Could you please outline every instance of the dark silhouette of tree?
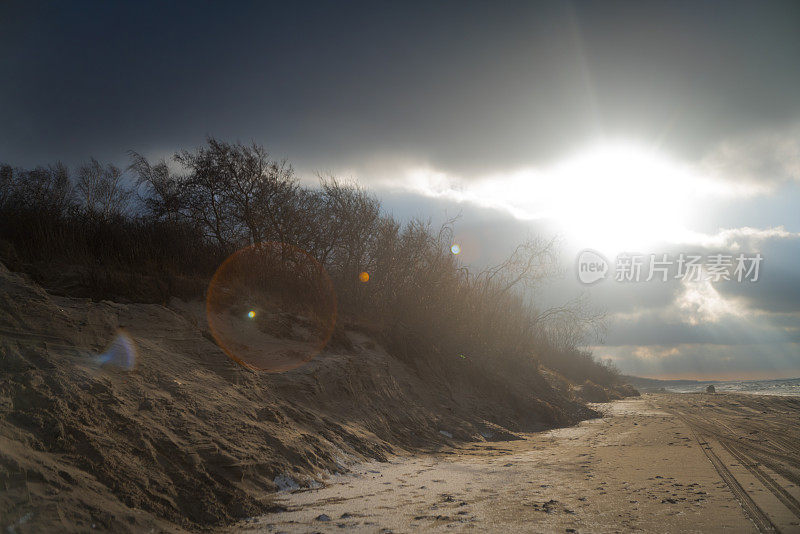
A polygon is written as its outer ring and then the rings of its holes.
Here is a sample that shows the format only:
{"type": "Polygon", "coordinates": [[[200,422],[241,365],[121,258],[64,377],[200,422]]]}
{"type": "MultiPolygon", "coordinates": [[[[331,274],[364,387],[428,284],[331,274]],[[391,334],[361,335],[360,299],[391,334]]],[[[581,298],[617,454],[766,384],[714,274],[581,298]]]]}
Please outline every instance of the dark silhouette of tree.
{"type": "Polygon", "coordinates": [[[202,224],[219,245],[225,247],[247,240],[252,243],[270,240],[285,242],[289,231],[288,224],[293,220],[292,213],[298,191],[298,185],[292,168],[284,162],[271,159],[263,148],[257,145],[228,144],[209,137],[205,146],[192,151],[181,151],[175,155],[175,160],[189,171],[181,180],[180,184],[188,216],[202,224]]]}
{"type": "Polygon", "coordinates": [[[118,167],[110,164],[103,166],[93,157],[88,162],[78,168],[76,188],[80,202],[87,213],[107,219],[128,214],[131,207],[129,203],[133,193],[131,189],[125,187],[122,172],[118,167]]]}
{"type": "Polygon", "coordinates": [[[128,155],[132,158],[128,169],[134,172],[137,178],[136,183],[137,188],[144,187],[146,193],[141,198],[146,209],[153,218],[176,222],[181,218],[183,211],[186,207],[186,201],[182,185],[178,177],[173,176],[164,158],[152,166],[144,156],[132,151],[128,155]]]}

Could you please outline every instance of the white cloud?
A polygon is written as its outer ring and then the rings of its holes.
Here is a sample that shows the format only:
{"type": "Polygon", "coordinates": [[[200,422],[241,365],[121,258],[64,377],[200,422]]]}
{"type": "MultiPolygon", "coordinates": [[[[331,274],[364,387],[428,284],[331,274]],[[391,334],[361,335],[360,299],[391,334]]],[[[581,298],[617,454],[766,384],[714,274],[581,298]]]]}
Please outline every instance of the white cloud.
{"type": "Polygon", "coordinates": [[[673,311],[682,321],[692,325],[697,325],[701,323],[716,323],[727,317],[741,317],[745,315],[746,309],[742,303],[722,297],[709,280],[702,280],[696,281],[682,280],[683,291],[679,294],[674,303],[673,311]]]}
{"type": "Polygon", "coordinates": [[[800,232],[788,232],[783,225],[763,229],[748,227],[722,229],[714,234],[690,231],[685,231],[676,236],[675,244],[695,245],[707,248],[725,249],[733,252],[741,250],[757,251],[761,242],[774,239],[795,239],[800,238],[800,232]]]}
{"type": "Polygon", "coordinates": [[[743,188],[755,193],[772,193],[780,183],[787,181],[800,180],[800,125],[794,125],[783,131],[762,132],[727,140],[719,144],[702,159],[699,165],[700,170],[706,174],[730,182],[732,187],[743,188]]]}

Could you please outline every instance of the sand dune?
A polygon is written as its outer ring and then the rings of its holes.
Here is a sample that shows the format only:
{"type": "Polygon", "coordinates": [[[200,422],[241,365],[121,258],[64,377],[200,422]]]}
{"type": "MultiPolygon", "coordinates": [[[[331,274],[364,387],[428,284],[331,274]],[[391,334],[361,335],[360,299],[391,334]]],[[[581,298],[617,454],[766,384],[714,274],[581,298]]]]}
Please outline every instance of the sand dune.
{"type": "Polygon", "coordinates": [[[505,439],[514,432],[571,424],[596,414],[548,385],[541,377],[503,383],[489,373],[460,369],[434,368],[416,369],[394,358],[365,334],[348,330],[349,349],[329,348],[301,368],[278,374],[255,373],[233,363],[213,341],[205,326],[202,303],[173,301],[169,306],[104,302],[53,296],[26,278],[0,266],[0,528],[20,532],[100,530],[118,532],[194,530],[201,526],[218,525],[272,510],[275,490],[313,486],[330,473],[346,471],[350,465],[370,459],[385,460],[395,454],[439,450],[461,440],[505,439]]]}
{"type": "Polygon", "coordinates": [[[0,267],[0,523],[8,532],[78,531],[184,531],[213,526],[225,532],[396,531],[618,532],[799,531],[800,496],[799,399],[737,395],[654,395],[592,406],[605,415],[553,431],[599,414],[571,399],[569,388],[553,389],[541,376],[502,381],[488,374],[455,369],[417,369],[392,357],[364,333],[348,330],[349,349],[329,348],[305,366],[282,374],[254,373],[231,362],[204,329],[202,303],[171,302],[169,306],[111,303],[53,296],[25,278],[0,267]]]}

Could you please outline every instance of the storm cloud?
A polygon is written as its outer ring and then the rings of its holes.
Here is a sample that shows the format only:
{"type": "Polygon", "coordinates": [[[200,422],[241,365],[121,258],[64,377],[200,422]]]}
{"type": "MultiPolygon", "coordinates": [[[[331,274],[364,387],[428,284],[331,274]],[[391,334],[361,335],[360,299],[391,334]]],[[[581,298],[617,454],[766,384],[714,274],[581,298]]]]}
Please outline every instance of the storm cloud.
{"type": "Polygon", "coordinates": [[[423,218],[438,224],[459,214],[455,232],[466,264],[478,268],[497,263],[528,235],[560,238],[566,273],[536,294],[544,306],[583,294],[609,314],[606,344],[595,346],[596,355],[612,358],[623,371],[654,376],[727,375],[800,376],[797,346],[800,329],[800,216],[800,5],[796,2],[680,2],[331,2],[11,2],[0,3],[0,161],[25,167],[60,161],[74,167],[92,156],[124,166],[130,149],[155,159],[201,144],[207,135],[264,144],[275,157],[289,159],[304,182],[314,183],[318,171],[370,186],[398,219],[423,218]],[[662,179],[659,187],[670,200],[654,217],[667,217],[693,200],[691,225],[675,239],[654,242],[640,253],[761,253],[765,259],[758,283],[717,282],[690,297],[679,280],[624,285],[607,280],[590,288],[580,285],[572,268],[579,249],[598,245],[576,239],[550,214],[593,199],[585,189],[550,190],[561,176],[550,172],[558,163],[598,141],[626,139],[663,155],[672,167],[709,179],[708,194],[694,198],[679,188],[699,182],[662,179]]]}

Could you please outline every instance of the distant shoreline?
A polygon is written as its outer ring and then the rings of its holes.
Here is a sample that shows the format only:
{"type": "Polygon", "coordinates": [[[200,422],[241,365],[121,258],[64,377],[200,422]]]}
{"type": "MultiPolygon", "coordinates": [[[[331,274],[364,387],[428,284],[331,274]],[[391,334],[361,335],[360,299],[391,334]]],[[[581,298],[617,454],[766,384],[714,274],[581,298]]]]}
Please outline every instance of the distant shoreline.
{"type": "Polygon", "coordinates": [[[689,393],[704,392],[708,385],[714,385],[717,393],[742,393],[762,395],[789,396],[800,396],[800,378],[784,379],[755,380],[664,380],[628,376],[624,378],[632,385],[642,392],[660,393],[689,393]]]}

